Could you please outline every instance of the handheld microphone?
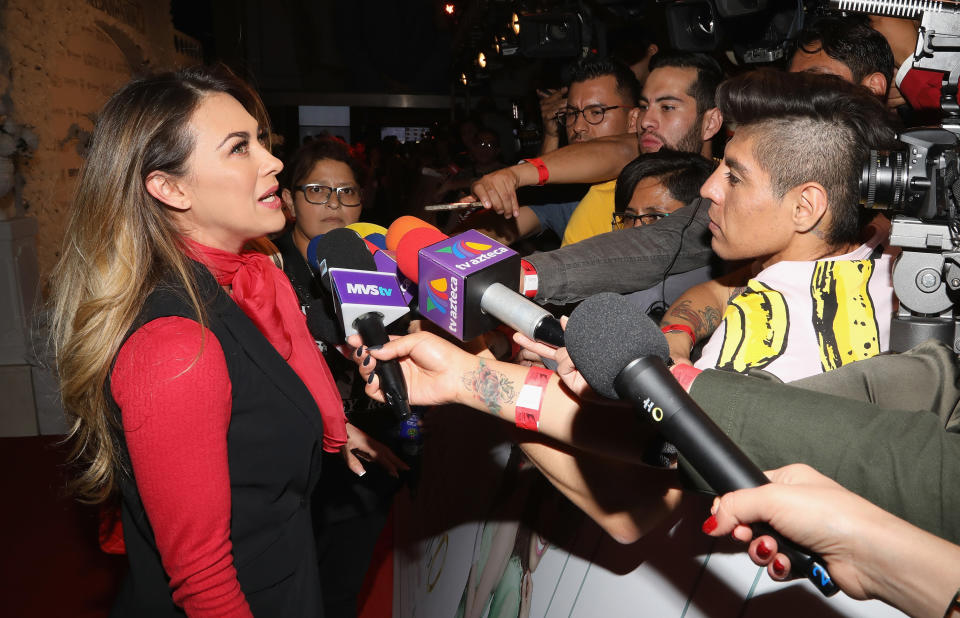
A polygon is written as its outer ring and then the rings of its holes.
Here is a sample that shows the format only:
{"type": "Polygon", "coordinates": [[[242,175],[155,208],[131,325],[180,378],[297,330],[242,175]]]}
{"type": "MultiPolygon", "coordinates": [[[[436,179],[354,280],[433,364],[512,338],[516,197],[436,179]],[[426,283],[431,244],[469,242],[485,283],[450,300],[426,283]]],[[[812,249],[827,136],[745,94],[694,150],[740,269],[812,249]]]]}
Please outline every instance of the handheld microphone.
{"type": "Polygon", "coordinates": [[[362,222],[357,222],[344,226],[348,229],[354,230],[366,241],[371,244],[377,249],[386,249],[386,240],[387,228],[377,224],[362,222]]]}
{"type": "Polygon", "coordinates": [[[474,230],[470,230],[454,237],[449,237],[423,221],[420,227],[410,227],[409,221],[404,221],[407,231],[402,235],[387,233],[387,247],[395,250],[399,270],[418,285],[419,313],[464,342],[496,327],[494,318],[529,337],[559,347],[563,345],[563,327],[548,311],[517,293],[521,267],[518,253],[474,230]]]}
{"type": "MultiPolygon", "coordinates": [[[[665,363],[669,356],[669,348],[661,331],[649,317],[637,313],[627,298],[611,293],[602,293],[584,300],[571,314],[566,331],[567,348],[575,365],[593,389],[604,397],[631,401],[642,417],[655,425],[663,436],[673,444],[681,455],[714,490],[720,494],[740,489],[756,487],[770,482],[765,475],[733,441],[715,424],[674,379],[665,363]]],[[[753,524],[754,533],[776,537],[781,552],[790,558],[792,573],[807,577],[825,597],[839,591],[819,557],[783,538],[766,524],[753,524]]]]}
{"type": "MultiPolygon", "coordinates": [[[[385,326],[409,312],[395,275],[377,272],[375,262],[365,243],[355,231],[338,227],[317,240],[315,263],[311,264],[316,270],[325,288],[331,292],[346,337],[357,332],[367,348],[377,349],[389,341],[385,326]]],[[[378,361],[376,370],[385,399],[401,421],[411,414],[406,386],[398,361],[378,361]]]]}

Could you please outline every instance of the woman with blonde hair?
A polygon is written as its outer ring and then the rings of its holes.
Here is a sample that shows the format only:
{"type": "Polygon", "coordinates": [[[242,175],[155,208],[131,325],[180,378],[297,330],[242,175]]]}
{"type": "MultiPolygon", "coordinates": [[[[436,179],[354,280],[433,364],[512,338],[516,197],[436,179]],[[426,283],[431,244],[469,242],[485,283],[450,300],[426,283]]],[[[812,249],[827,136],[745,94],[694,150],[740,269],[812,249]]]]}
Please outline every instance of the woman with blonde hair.
{"type": "Polygon", "coordinates": [[[349,450],[342,404],[328,369],[307,330],[294,293],[283,273],[264,255],[242,251],[246,241],[281,230],[285,223],[276,177],[283,165],[267,148],[268,121],[258,95],[225,69],[194,68],[133,80],[113,95],[99,116],[88,157],[79,180],[61,258],[52,276],[52,335],[65,407],[73,417],[71,437],[80,471],[76,489],[93,503],[119,496],[129,570],[113,615],[190,616],[315,616],[320,612],[319,584],[310,515],[311,493],[319,474],[320,451],[349,450]]]}

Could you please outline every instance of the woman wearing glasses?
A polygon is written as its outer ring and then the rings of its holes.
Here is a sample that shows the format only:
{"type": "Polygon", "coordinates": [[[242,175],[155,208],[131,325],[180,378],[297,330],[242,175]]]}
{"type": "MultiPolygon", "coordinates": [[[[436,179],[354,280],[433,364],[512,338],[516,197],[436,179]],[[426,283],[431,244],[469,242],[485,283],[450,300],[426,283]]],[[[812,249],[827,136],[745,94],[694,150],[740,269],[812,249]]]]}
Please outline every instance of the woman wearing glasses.
{"type": "MultiPolygon", "coordinates": [[[[673,212],[698,198],[700,188],[715,168],[715,164],[699,154],[675,151],[663,148],[656,152],[641,155],[624,167],[616,182],[614,198],[615,208],[611,223],[613,229],[617,230],[654,224],[673,212]]],[[[665,276],[658,285],[626,295],[644,312],[658,321],[671,302],[690,287],[709,279],[711,275],[711,266],[707,265],[687,272],[665,276]]]]}
{"type": "Polygon", "coordinates": [[[297,219],[289,231],[274,241],[283,257],[283,267],[295,290],[329,366],[344,404],[352,446],[357,448],[345,460],[325,454],[322,474],[314,500],[314,530],[316,534],[325,617],[332,618],[357,616],[357,601],[376,541],[386,521],[386,515],[397,487],[398,470],[408,468],[385,444],[367,435],[375,434],[385,442],[391,442],[389,431],[393,426],[393,418],[389,410],[366,396],[363,383],[353,362],[345,359],[333,345],[340,343],[338,329],[318,328],[320,322],[332,326],[335,320],[329,302],[307,263],[307,248],[312,238],[359,221],[362,210],[360,189],[365,177],[365,169],[350,153],[346,144],[335,138],[319,138],[302,145],[289,161],[286,187],[280,192],[285,205],[297,219]],[[364,466],[353,454],[367,461],[376,460],[381,466],[364,466]]]}
{"type": "Polygon", "coordinates": [[[362,208],[360,187],[364,176],[364,169],[351,155],[346,144],[335,138],[318,138],[304,144],[294,155],[287,167],[289,171],[289,187],[282,190],[282,199],[287,209],[292,213],[296,220],[291,232],[291,240],[305,260],[307,247],[312,238],[330,231],[359,221],[362,208]]]}

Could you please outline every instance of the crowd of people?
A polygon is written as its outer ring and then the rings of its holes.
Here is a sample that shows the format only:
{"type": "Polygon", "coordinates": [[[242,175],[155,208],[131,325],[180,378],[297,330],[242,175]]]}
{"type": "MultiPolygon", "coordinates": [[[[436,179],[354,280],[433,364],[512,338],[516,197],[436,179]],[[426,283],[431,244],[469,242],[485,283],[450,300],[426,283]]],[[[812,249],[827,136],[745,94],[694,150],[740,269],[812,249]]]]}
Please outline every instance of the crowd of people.
{"type": "Polygon", "coordinates": [[[729,70],[712,57],[646,42],[636,63],[592,55],[575,61],[562,88],[540,92],[545,138],[539,154],[509,166],[500,158],[501,134],[465,121],[458,140],[435,137],[405,157],[387,147],[353,149],[334,137],[311,137],[283,163],[270,152],[270,120],[257,94],[224,68],[196,68],[135,79],[113,95],[99,116],[50,291],[52,336],[65,408],[71,416],[79,495],[119,510],[130,571],[116,604],[117,615],[268,616],[354,616],[362,579],[400,477],[416,462],[398,453],[398,432],[380,389],[377,364],[398,358],[413,406],[460,404],[529,430],[518,447],[559,491],[621,543],[634,541],[675,510],[689,482],[684,463],[629,406],[597,396],[566,351],[513,334],[516,347],[450,340],[421,319],[404,324],[404,334],[381,347],[309,329],[307,317],[333,302],[308,261],[311,240],[362,220],[386,225],[435,201],[480,202],[482,209],[438,223],[451,232],[476,229],[507,245],[552,231],[560,248],[526,255],[521,293],[566,316],[577,302],[603,291],[626,295],[637,315],[652,315],[663,330],[677,382],[774,482],[718,497],[702,530],[750,542],[748,554],[777,580],[790,576],[789,560],[769,535],[755,538],[748,524],[762,521],[823,558],[840,587],[855,599],[878,598],[917,616],[960,615],[960,491],[951,490],[960,456],[960,368],[951,347],[932,341],[900,354],[889,354],[889,317],[896,307],[888,218],[859,209],[860,169],[868,151],[889,148],[910,117],[892,81],[902,46],[865,20],[828,15],[806,27],[785,67],[729,70]],[[522,187],[589,184],[565,201],[524,205],[522,187]],[[604,469],[605,483],[586,471],[604,469]]]}

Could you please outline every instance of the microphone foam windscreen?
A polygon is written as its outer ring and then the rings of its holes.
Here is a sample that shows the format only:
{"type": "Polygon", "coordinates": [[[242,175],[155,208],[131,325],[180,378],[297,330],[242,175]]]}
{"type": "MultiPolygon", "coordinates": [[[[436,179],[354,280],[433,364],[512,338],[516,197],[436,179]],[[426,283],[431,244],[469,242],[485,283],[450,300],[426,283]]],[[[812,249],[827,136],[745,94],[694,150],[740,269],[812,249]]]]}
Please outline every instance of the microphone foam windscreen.
{"type": "Polygon", "coordinates": [[[438,229],[419,218],[410,215],[406,215],[398,218],[391,224],[385,236],[386,248],[392,251],[397,251],[400,240],[409,232],[414,229],[426,227],[427,228],[438,229]]]}
{"type": "Polygon", "coordinates": [[[608,398],[617,399],[614,381],[622,369],[635,359],[645,356],[657,356],[666,361],[669,357],[669,348],[663,334],[658,326],[634,304],[622,296],[612,293],[603,293],[592,296],[581,303],[572,313],[567,324],[564,339],[569,354],[576,367],[595,391],[608,398]]]}
{"type": "Polygon", "coordinates": [[[315,247],[315,261],[310,264],[319,270],[319,264],[325,260],[327,268],[342,268],[360,270],[376,270],[375,261],[363,239],[353,230],[345,228],[338,228],[330,231],[318,238],[315,247]]]}
{"type": "Polygon", "coordinates": [[[309,242],[306,253],[308,264],[313,271],[316,272],[318,267],[317,266],[320,260],[317,257],[316,247],[323,235],[322,234],[314,237],[309,242]]]}
{"type": "Polygon", "coordinates": [[[344,338],[342,328],[336,319],[331,316],[321,300],[317,300],[306,307],[306,320],[308,329],[314,339],[322,341],[329,344],[334,344],[342,342],[344,338]]]}
{"type": "Polygon", "coordinates": [[[425,247],[449,238],[433,226],[417,228],[409,231],[401,238],[397,246],[396,255],[398,270],[415,283],[419,283],[419,266],[418,255],[420,250],[425,247]]]}

